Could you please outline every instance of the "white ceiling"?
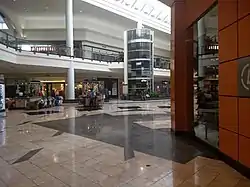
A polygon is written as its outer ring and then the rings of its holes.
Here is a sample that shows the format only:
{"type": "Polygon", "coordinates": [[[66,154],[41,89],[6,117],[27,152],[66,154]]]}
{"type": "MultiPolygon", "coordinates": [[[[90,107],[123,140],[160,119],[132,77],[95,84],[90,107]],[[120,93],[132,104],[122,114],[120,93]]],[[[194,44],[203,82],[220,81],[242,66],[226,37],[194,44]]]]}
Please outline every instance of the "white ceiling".
{"type": "MultiPolygon", "coordinates": [[[[67,69],[63,68],[58,68],[39,66],[25,65],[21,65],[9,63],[4,61],[0,61],[0,73],[4,73],[6,77],[14,77],[16,78],[20,76],[20,77],[24,78],[24,77],[28,78],[37,77],[47,77],[43,80],[52,80],[60,77],[62,80],[66,78],[67,73],[67,69]],[[25,76],[23,73],[24,71],[26,74],[25,76]]],[[[102,77],[121,77],[122,79],[122,73],[118,72],[109,73],[105,72],[99,72],[95,71],[95,76],[102,77]]],[[[75,72],[77,77],[87,77],[92,78],[93,76],[93,71],[88,71],[76,69],[75,72]]]]}
{"type": "MultiPolygon", "coordinates": [[[[154,28],[159,27],[162,31],[167,28],[170,23],[170,9],[157,0],[74,0],[74,16],[79,17],[86,15],[94,15],[97,17],[109,19],[115,22],[120,23],[130,19],[134,21],[139,21],[136,17],[138,11],[139,18],[145,20],[149,19],[151,21],[143,23],[154,28]],[[110,3],[113,2],[117,10],[116,14],[109,12],[113,10],[101,7],[100,9],[94,2],[98,1],[106,1],[110,3]],[[122,11],[120,11],[119,7],[123,8],[123,14],[120,14],[122,11]],[[125,18],[124,14],[129,15],[130,13],[130,17],[125,18]],[[95,6],[91,5],[94,4],[95,6]]],[[[47,17],[64,16],[65,12],[65,0],[0,0],[0,11],[1,11],[14,19],[13,22],[21,22],[21,18],[36,17],[47,17]]]]}
{"type": "MultiPolygon", "coordinates": [[[[0,12],[1,12],[8,16],[11,21],[20,35],[32,40],[50,40],[52,36],[56,40],[65,40],[65,0],[0,0],[0,12]],[[40,38],[48,34],[50,37],[40,38]],[[56,36],[54,32],[58,32],[56,36]]],[[[95,42],[103,42],[103,39],[99,41],[97,35],[103,38],[107,35],[107,38],[104,43],[108,45],[116,46],[113,41],[114,38],[119,39],[119,47],[123,47],[123,31],[137,27],[135,21],[90,4],[82,1],[83,0],[74,0],[74,20],[75,38],[78,40],[89,40],[91,41],[85,33],[93,32],[96,36],[95,42]]],[[[161,49],[169,50],[170,40],[170,35],[151,27],[148,27],[155,31],[155,47],[161,49]]]]}
{"type": "MultiPolygon", "coordinates": [[[[9,11],[19,17],[56,17],[61,16],[59,17],[64,17],[65,13],[65,0],[14,0],[16,1],[10,0],[0,0],[1,8],[3,12],[7,11],[8,12],[9,11]]],[[[125,20],[129,22],[129,20],[121,16],[116,15],[107,11],[103,9],[101,9],[88,3],[83,2],[80,0],[74,0],[74,6],[73,8],[74,12],[74,16],[84,16],[85,14],[90,15],[91,15],[95,14],[95,17],[102,17],[105,13],[105,18],[108,19],[112,19],[112,21],[117,21],[118,23],[121,18],[121,21],[125,21],[125,20]]]]}
{"type": "Polygon", "coordinates": [[[168,6],[157,0],[81,0],[83,1],[101,8],[133,20],[137,22],[139,21],[143,23],[145,25],[155,28],[164,32],[169,33],[171,32],[171,8],[168,6]]]}
{"type": "MultiPolygon", "coordinates": [[[[14,11],[15,12],[19,14],[26,15],[30,13],[37,14],[42,14],[46,12],[50,14],[64,14],[65,12],[65,1],[67,0],[0,0],[1,6],[3,6],[14,11]]],[[[138,8],[141,9],[137,11],[146,11],[148,8],[151,14],[156,11],[158,11],[157,13],[161,13],[159,11],[164,10],[164,7],[154,7],[156,2],[159,0],[109,0],[105,0],[108,1],[114,1],[120,4],[124,4],[124,5],[133,7],[134,9],[138,8]],[[156,10],[152,12],[151,12],[151,8],[156,10]]],[[[80,13],[80,11],[90,12],[92,11],[88,9],[88,4],[92,4],[90,3],[85,3],[84,0],[73,0],[74,2],[74,12],[76,13],[80,13]]],[[[166,4],[167,4],[173,0],[162,0],[162,2],[166,2],[166,4]]]]}

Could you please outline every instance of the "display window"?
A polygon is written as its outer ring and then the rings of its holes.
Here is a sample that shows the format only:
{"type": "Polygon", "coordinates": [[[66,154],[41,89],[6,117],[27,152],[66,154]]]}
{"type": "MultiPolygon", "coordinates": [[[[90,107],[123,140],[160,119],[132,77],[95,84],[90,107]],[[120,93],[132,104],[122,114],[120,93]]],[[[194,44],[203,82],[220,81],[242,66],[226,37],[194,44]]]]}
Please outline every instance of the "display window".
{"type": "Polygon", "coordinates": [[[219,117],[218,86],[219,74],[218,67],[219,69],[218,50],[219,50],[218,43],[218,27],[215,20],[218,19],[217,12],[217,7],[215,7],[198,21],[194,26],[196,52],[195,53],[195,57],[196,61],[194,77],[194,130],[197,137],[205,141],[215,147],[218,147],[219,143],[218,133],[219,129],[219,117]]]}

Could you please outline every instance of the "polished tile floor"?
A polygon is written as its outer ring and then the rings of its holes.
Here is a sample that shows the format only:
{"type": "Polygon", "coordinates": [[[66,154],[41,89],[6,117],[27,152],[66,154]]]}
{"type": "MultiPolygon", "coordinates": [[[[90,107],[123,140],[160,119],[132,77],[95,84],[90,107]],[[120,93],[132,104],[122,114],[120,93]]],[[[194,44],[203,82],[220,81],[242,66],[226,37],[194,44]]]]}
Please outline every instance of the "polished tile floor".
{"type": "Polygon", "coordinates": [[[35,111],[28,114],[23,111],[9,111],[6,118],[0,118],[0,125],[5,125],[5,131],[0,134],[0,187],[31,187],[35,186],[44,187],[144,187],[148,186],[159,187],[250,187],[250,181],[218,159],[203,146],[189,140],[173,136],[170,132],[170,117],[169,100],[162,101],[140,102],[113,102],[105,104],[103,110],[89,112],[80,110],[77,106],[69,105],[43,110],[39,112],[35,111]]]}

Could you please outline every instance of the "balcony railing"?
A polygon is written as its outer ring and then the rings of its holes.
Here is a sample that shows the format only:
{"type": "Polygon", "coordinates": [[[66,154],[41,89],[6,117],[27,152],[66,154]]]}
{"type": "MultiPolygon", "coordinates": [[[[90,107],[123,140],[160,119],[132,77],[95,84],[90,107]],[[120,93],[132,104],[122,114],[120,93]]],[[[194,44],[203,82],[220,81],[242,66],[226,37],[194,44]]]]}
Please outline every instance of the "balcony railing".
{"type": "Polygon", "coordinates": [[[217,55],[219,51],[218,36],[216,35],[208,37],[209,36],[204,35],[197,39],[199,40],[203,40],[204,45],[202,47],[201,45],[199,49],[198,50],[198,54],[199,56],[206,55],[217,55]]]}
{"type": "MultiPolygon", "coordinates": [[[[75,47],[73,56],[70,55],[70,48],[65,45],[44,44],[40,45],[36,45],[34,44],[30,41],[21,39],[13,36],[0,30],[0,43],[4,45],[8,48],[12,48],[16,50],[21,52],[24,51],[33,52],[34,54],[39,53],[43,53],[48,55],[52,55],[65,56],[75,58],[79,58],[98,61],[103,61],[111,63],[114,62],[122,62],[124,61],[123,56],[123,51],[118,51],[100,48],[92,46],[86,45],[81,46],[79,47],[75,47]]],[[[157,56],[155,56],[154,61],[154,67],[157,68],[166,69],[170,69],[170,59],[165,57],[157,56]]]]}

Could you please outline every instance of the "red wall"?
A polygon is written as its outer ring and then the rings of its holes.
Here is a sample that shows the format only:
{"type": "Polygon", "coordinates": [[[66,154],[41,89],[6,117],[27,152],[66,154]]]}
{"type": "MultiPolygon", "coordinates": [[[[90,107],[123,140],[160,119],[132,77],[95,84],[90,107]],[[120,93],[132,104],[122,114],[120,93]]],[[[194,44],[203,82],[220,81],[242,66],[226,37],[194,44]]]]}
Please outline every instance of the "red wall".
{"type": "MultiPolygon", "coordinates": [[[[218,4],[219,50],[219,113],[219,147],[221,151],[233,159],[250,168],[250,98],[243,98],[238,95],[238,68],[239,60],[245,57],[250,58],[250,47],[249,43],[250,39],[250,0],[218,0],[218,4]]],[[[189,57],[193,54],[190,45],[190,41],[192,41],[191,25],[209,9],[217,0],[175,0],[172,6],[172,68],[171,83],[172,121],[172,129],[176,131],[190,131],[192,123],[191,114],[192,116],[192,94],[193,86],[191,80],[192,76],[192,65],[193,61],[189,57]]]]}
{"type": "Polygon", "coordinates": [[[201,16],[212,4],[216,2],[216,0],[186,0],[186,22],[187,26],[189,26],[201,16]]]}
{"type": "Polygon", "coordinates": [[[233,0],[227,1],[223,0],[219,0],[218,8],[219,34],[219,58],[220,62],[219,69],[219,122],[219,143],[221,151],[235,160],[250,168],[250,116],[250,98],[243,98],[238,95],[238,65],[240,59],[246,57],[250,58],[250,47],[249,43],[250,39],[250,0],[233,0]]]}
{"type": "Polygon", "coordinates": [[[172,129],[177,132],[180,131],[191,131],[192,127],[193,119],[193,66],[194,62],[193,57],[193,29],[189,26],[203,14],[216,0],[174,0],[172,7],[172,46],[172,54],[171,77],[171,113],[172,129]]]}

